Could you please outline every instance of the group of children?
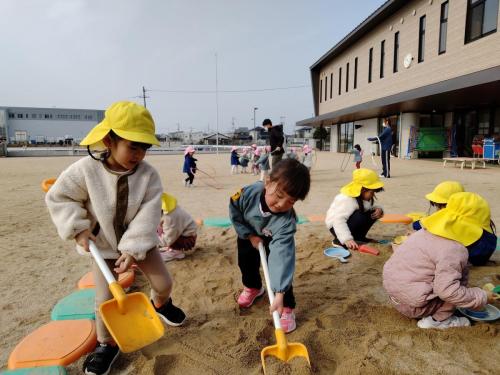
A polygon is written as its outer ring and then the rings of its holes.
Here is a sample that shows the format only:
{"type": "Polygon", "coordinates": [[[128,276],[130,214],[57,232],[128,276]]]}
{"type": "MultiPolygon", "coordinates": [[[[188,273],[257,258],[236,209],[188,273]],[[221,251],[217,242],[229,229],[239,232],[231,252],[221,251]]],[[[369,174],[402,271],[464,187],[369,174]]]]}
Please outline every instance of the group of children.
{"type": "MultiPolygon", "coordinates": [[[[45,197],[48,210],[61,238],[76,241],[78,251],[89,252],[89,241],[94,241],[116,277],[136,263],[151,284],[152,303],[161,319],[171,326],[182,325],[186,318],[186,314],[172,303],[171,294],[173,282],[163,260],[183,258],[182,250],[192,249],[196,242],[196,226],[190,216],[177,203],[176,199],[163,191],[159,174],[144,158],[148,148],[159,143],[155,136],[154,122],[146,108],[131,102],[118,102],[106,110],[104,121],[95,126],[80,144],[88,146],[89,157],[80,159],[63,171],[45,197]],[[105,151],[96,156],[92,150],[104,146],[105,151]]],[[[466,325],[464,319],[452,316],[455,305],[478,309],[493,297],[479,288],[466,288],[466,268],[469,246],[477,242],[485,232],[494,234],[494,227],[490,222],[489,208],[485,200],[473,193],[456,193],[450,196],[446,207],[420,221],[423,228],[411,235],[384,266],[384,285],[396,309],[409,317],[422,317],[418,325],[424,328],[466,325]]],[[[242,276],[243,290],[236,301],[241,308],[249,308],[264,291],[259,271],[260,263],[258,248],[260,243],[265,246],[268,258],[271,289],[276,293],[271,309],[280,313],[283,330],[288,333],[296,329],[293,281],[295,266],[295,239],[297,216],[293,208],[296,201],[305,199],[310,189],[310,166],[290,156],[275,164],[270,174],[234,194],[229,201],[229,214],[237,234],[238,265],[242,276]]],[[[354,170],[352,181],[341,189],[328,210],[326,223],[334,237],[334,245],[356,249],[360,243],[371,241],[366,236],[373,223],[383,215],[383,209],[375,205],[376,193],[383,191],[383,184],[374,171],[363,168],[354,170]]],[[[113,297],[101,272],[94,263],[92,267],[96,289],[96,324],[98,344],[93,353],[89,354],[82,367],[86,374],[102,375],[108,373],[119,352],[98,311],[99,304],[113,297]]],[[[188,147],[185,152],[184,172],[188,174],[184,184],[192,185],[196,168],[195,149],[188,147]]],[[[307,145],[304,149],[305,156],[312,153],[307,145]]]]}

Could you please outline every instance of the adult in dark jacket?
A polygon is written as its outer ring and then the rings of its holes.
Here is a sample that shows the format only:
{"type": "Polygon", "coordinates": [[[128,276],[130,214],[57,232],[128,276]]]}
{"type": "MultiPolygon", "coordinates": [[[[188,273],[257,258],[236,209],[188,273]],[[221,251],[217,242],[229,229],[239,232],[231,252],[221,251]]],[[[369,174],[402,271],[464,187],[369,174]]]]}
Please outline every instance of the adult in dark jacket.
{"type": "Polygon", "coordinates": [[[379,141],[380,143],[381,151],[382,173],[380,177],[390,178],[390,153],[393,143],[392,130],[388,119],[386,118],[383,122],[383,129],[382,133],[378,135],[378,139],[375,137],[368,138],[369,141],[379,141]]]}
{"type": "Polygon", "coordinates": [[[269,133],[269,140],[271,148],[272,163],[272,167],[281,160],[284,152],[283,147],[284,140],[283,129],[283,125],[273,126],[270,119],[266,119],[263,121],[263,125],[269,133]]]}

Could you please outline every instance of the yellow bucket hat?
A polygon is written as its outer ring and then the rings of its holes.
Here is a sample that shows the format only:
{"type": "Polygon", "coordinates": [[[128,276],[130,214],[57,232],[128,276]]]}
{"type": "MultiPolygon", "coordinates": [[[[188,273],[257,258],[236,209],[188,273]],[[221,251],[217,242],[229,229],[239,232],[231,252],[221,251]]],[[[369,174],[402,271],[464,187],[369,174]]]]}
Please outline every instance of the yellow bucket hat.
{"type": "Polygon", "coordinates": [[[482,197],[477,194],[468,192],[460,192],[452,195],[448,201],[447,206],[443,209],[427,217],[421,219],[422,226],[430,232],[436,235],[460,242],[465,246],[468,246],[475,242],[482,236],[483,230],[492,233],[490,218],[490,209],[488,203],[482,197]]]}
{"type": "Polygon", "coordinates": [[[133,142],[137,142],[159,146],[160,144],[155,135],[155,124],[149,111],[144,107],[133,102],[121,101],[113,104],[106,110],[104,119],[92,129],[86,137],[81,141],[80,145],[86,146],[97,145],[101,146],[101,142],[111,129],[112,131],[122,138],[133,142]]]}
{"type": "Polygon", "coordinates": [[[441,204],[446,204],[451,196],[452,195],[459,192],[464,192],[465,190],[461,183],[454,181],[444,181],[436,186],[433,191],[425,196],[429,201],[441,204]]]}
{"type": "Polygon", "coordinates": [[[384,184],[373,170],[362,168],[353,171],[353,178],[351,182],[340,189],[341,193],[351,197],[357,197],[360,195],[362,187],[369,189],[374,189],[383,188],[384,184]]]}
{"type": "Polygon", "coordinates": [[[175,210],[177,203],[177,199],[173,196],[166,193],[163,193],[161,197],[162,203],[162,209],[164,213],[169,213],[175,210]]]}

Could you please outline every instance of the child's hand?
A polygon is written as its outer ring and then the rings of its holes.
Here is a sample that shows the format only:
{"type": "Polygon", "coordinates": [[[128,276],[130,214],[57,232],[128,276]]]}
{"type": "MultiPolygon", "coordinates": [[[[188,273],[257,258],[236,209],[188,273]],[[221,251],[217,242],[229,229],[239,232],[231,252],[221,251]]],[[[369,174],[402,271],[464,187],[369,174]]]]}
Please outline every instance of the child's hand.
{"type": "Polygon", "coordinates": [[[275,293],[275,296],[273,304],[270,307],[270,311],[271,315],[274,311],[278,311],[279,315],[281,316],[283,308],[284,293],[275,293]]]}
{"type": "Polygon", "coordinates": [[[89,229],[86,229],[75,236],[75,240],[77,244],[81,246],[86,252],[90,252],[89,245],[89,240],[95,241],[95,236],[91,233],[89,229]]]}
{"type": "Polygon", "coordinates": [[[498,300],[500,299],[500,295],[492,292],[490,291],[485,291],[485,292],[487,296],[487,302],[488,304],[492,304],[498,300]]]}
{"type": "Polygon", "coordinates": [[[380,208],[375,208],[372,213],[371,216],[372,219],[380,219],[383,215],[383,210],[380,208]]]}
{"type": "Polygon", "coordinates": [[[114,271],[119,274],[120,274],[128,270],[134,262],[135,260],[131,255],[127,254],[121,254],[121,256],[116,260],[115,265],[114,271]]]}
{"type": "Polygon", "coordinates": [[[352,250],[356,250],[360,247],[359,246],[354,240],[349,240],[345,242],[346,247],[352,250]]]}
{"type": "Polygon", "coordinates": [[[253,235],[249,235],[248,238],[250,241],[253,247],[258,250],[259,245],[262,241],[262,240],[259,236],[253,235]]]}

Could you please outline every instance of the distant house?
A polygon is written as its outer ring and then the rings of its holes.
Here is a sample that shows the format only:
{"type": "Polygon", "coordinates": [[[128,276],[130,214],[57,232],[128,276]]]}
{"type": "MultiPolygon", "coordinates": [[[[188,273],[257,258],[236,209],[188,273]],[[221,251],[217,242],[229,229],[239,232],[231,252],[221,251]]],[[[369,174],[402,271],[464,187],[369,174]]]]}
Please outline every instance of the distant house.
{"type": "Polygon", "coordinates": [[[219,145],[228,145],[232,143],[232,138],[224,134],[219,133],[215,133],[208,136],[204,137],[200,140],[200,144],[211,145],[216,145],[217,143],[217,134],[218,136],[218,141],[219,145]]]}
{"type": "Polygon", "coordinates": [[[257,126],[249,131],[249,135],[251,136],[251,140],[254,142],[258,142],[260,140],[266,141],[268,138],[268,134],[265,128],[260,126],[257,126]]]}
{"type": "Polygon", "coordinates": [[[313,136],[313,134],[314,128],[313,128],[309,126],[303,126],[305,127],[300,127],[296,129],[295,128],[295,132],[294,137],[299,138],[312,138],[313,136]]]}

